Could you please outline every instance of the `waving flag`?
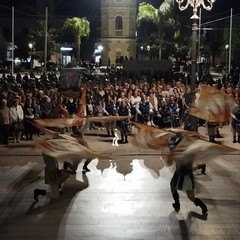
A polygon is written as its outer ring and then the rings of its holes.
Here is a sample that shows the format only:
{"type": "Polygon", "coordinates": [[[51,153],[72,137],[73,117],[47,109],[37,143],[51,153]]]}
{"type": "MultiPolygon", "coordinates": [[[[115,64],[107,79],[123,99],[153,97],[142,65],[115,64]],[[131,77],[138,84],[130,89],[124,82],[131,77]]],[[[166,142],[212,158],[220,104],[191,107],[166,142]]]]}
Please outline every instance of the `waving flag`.
{"type": "Polygon", "coordinates": [[[188,138],[199,138],[199,133],[195,132],[188,131],[181,129],[161,129],[143,124],[142,124],[134,122],[132,123],[138,127],[138,133],[134,136],[133,140],[133,144],[138,147],[150,148],[151,149],[157,150],[161,150],[161,148],[166,147],[168,148],[168,144],[169,144],[171,138],[178,133],[182,135],[188,136],[188,138]]]}
{"type": "Polygon", "coordinates": [[[229,154],[237,151],[239,150],[223,145],[214,143],[200,139],[191,139],[191,141],[188,139],[183,138],[183,139],[177,147],[169,154],[167,159],[166,161],[170,166],[173,161],[178,161],[185,162],[185,163],[193,159],[197,161],[204,160],[205,162],[219,155],[224,154],[229,154]]]}
{"type": "Polygon", "coordinates": [[[68,157],[69,158],[74,157],[89,158],[100,158],[109,159],[109,157],[100,153],[81,144],[80,144],[78,140],[74,138],[70,139],[71,138],[67,139],[56,139],[46,140],[39,142],[37,142],[33,144],[33,148],[40,149],[41,149],[43,153],[49,156],[59,159],[68,157]]]}
{"type": "Polygon", "coordinates": [[[70,118],[64,118],[44,119],[40,119],[34,120],[34,123],[37,125],[47,127],[56,128],[60,129],[73,126],[77,126],[81,125],[82,122],[86,121],[86,118],[74,117],[70,118]]]}
{"type": "Polygon", "coordinates": [[[160,129],[142,124],[133,122],[138,128],[138,133],[134,136],[133,140],[133,144],[138,147],[142,148],[146,148],[155,150],[159,150],[159,155],[161,155],[163,150],[168,150],[167,155],[163,160],[166,166],[171,166],[174,161],[183,161],[187,162],[193,159],[199,160],[203,159],[205,161],[223,153],[229,153],[237,150],[223,145],[213,143],[205,140],[205,136],[201,136],[198,132],[186,131],[182,129],[160,129]],[[177,135],[180,139],[179,143],[170,151],[169,148],[169,144],[173,136],[177,135]]]}
{"type": "Polygon", "coordinates": [[[190,108],[189,113],[189,114],[205,120],[209,122],[215,122],[222,123],[220,122],[230,123],[231,113],[237,105],[234,101],[234,100],[224,93],[217,89],[208,85],[206,86],[201,86],[201,87],[196,94],[196,97],[195,101],[190,108]]]}
{"type": "Polygon", "coordinates": [[[81,125],[81,123],[86,121],[91,122],[102,122],[102,123],[115,121],[119,121],[127,119],[129,119],[129,116],[110,116],[92,117],[79,117],[75,115],[76,116],[74,116],[70,118],[65,118],[47,119],[40,119],[34,120],[35,126],[38,127],[37,125],[46,127],[50,127],[59,128],[59,129],[73,126],[77,126],[81,125]]]}

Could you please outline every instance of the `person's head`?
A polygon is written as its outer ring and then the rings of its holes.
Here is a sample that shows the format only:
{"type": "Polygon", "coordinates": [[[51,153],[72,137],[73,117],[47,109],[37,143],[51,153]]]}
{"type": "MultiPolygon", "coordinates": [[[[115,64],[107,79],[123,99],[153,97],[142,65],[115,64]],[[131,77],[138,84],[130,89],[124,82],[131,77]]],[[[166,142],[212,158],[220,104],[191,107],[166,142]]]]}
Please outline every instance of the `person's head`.
{"type": "Polygon", "coordinates": [[[32,103],[32,99],[29,97],[26,98],[26,103],[27,105],[31,105],[32,103]]]}
{"type": "Polygon", "coordinates": [[[133,90],[133,96],[135,97],[139,96],[139,91],[135,90],[134,92],[133,90]]]}
{"type": "Polygon", "coordinates": [[[174,96],[170,96],[169,100],[171,101],[169,102],[174,102],[175,101],[175,97],[174,96]]]}
{"type": "Polygon", "coordinates": [[[17,106],[19,103],[19,99],[17,98],[16,97],[13,101],[13,106],[17,106]]]}
{"type": "Polygon", "coordinates": [[[147,96],[143,93],[141,97],[141,101],[143,102],[147,102],[147,96]]]}
{"type": "Polygon", "coordinates": [[[3,108],[7,106],[7,100],[6,99],[2,99],[1,104],[2,109],[3,108]]]}

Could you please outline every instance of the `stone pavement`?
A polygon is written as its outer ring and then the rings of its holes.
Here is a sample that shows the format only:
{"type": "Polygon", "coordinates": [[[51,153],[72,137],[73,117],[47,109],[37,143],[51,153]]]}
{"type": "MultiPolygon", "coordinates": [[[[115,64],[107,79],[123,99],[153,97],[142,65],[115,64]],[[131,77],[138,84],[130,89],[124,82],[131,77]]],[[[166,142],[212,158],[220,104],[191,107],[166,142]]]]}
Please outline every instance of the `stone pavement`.
{"type": "MultiPolygon", "coordinates": [[[[200,172],[196,172],[196,196],[202,198],[209,208],[209,213],[207,219],[203,218],[200,209],[192,204],[184,193],[180,193],[181,205],[181,211],[177,214],[172,208],[172,199],[169,184],[172,174],[171,169],[164,167],[156,151],[134,148],[131,143],[121,144],[117,147],[112,146],[112,138],[108,138],[105,131],[87,131],[85,138],[93,149],[103,152],[112,153],[120,156],[111,160],[102,160],[94,159],[89,166],[91,172],[82,175],[82,161],[79,165],[76,175],[72,174],[63,187],[64,194],[57,200],[40,197],[39,202],[33,202],[33,189],[38,188],[46,188],[44,181],[44,164],[39,150],[33,152],[29,147],[29,142],[25,141],[18,145],[10,143],[8,147],[0,146],[0,240],[36,240],[40,239],[49,240],[159,240],[191,239],[202,240],[227,240],[240,239],[240,172],[239,151],[229,155],[216,156],[212,159],[205,159],[207,166],[207,173],[202,176],[200,172]]],[[[223,137],[218,141],[223,141],[226,145],[240,150],[240,143],[232,144],[232,136],[229,126],[225,126],[219,130],[223,137]]],[[[207,129],[200,127],[198,131],[205,135],[207,129]]],[[[40,137],[35,137],[35,141],[49,137],[45,135],[40,137]]]]}

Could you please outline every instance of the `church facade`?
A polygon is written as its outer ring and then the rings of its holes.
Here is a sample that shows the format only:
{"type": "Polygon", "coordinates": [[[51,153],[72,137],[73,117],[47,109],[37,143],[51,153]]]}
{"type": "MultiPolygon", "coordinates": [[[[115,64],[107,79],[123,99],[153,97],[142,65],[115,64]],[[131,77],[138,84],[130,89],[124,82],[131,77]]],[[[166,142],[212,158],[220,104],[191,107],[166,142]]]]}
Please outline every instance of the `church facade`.
{"type": "Polygon", "coordinates": [[[136,0],[101,0],[101,44],[103,48],[101,57],[103,65],[109,65],[114,64],[120,60],[125,59],[136,59],[136,23],[137,5],[136,0]]]}

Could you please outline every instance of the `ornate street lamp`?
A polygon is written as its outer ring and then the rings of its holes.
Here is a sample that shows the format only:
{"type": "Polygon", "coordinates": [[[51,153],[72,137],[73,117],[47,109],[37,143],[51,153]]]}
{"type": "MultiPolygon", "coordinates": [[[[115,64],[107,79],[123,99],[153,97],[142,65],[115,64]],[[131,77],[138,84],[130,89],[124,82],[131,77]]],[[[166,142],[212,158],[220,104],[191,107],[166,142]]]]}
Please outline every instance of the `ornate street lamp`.
{"type": "MultiPolygon", "coordinates": [[[[197,32],[198,28],[197,21],[199,18],[197,14],[198,10],[199,7],[203,7],[205,9],[209,11],[211,10],[215,1],[216,0],[175,0],[178,4],[180,10],[182,11],[186,9],[190,6],[193,8],[193,14],[191,18],[193,22],[192,23],[192,35],[191,64],[191,93],[192,99],[193,101],[195,97],[196,81],[196,77],[197,57],[197,47],[196,43],[197,39],[197,32]]],[[[194,117],[195,116],[190,116],[191,118],[191,130],[196,131],[198,131],[198,118],[194,117]]]]}
{"type": "Polygon", "coordinates": [[[197,14],[198,8],[201,7],[209,11],[211,10],[215,1],[216,0],[176,0],[176,1],[178,4],[180,10],[182,11],[186,9],[190,6],[193,8],[193,14],[191,18],[193,20],[192,27],[192,50],[191,69],[191,92],[195,92],[196,84],[196,65],[197,67],[196,60],[196,54],[197,50],[196,46],[197,36],[197,29],[198,31],[197,21],[199,18],[197,14]]]}

